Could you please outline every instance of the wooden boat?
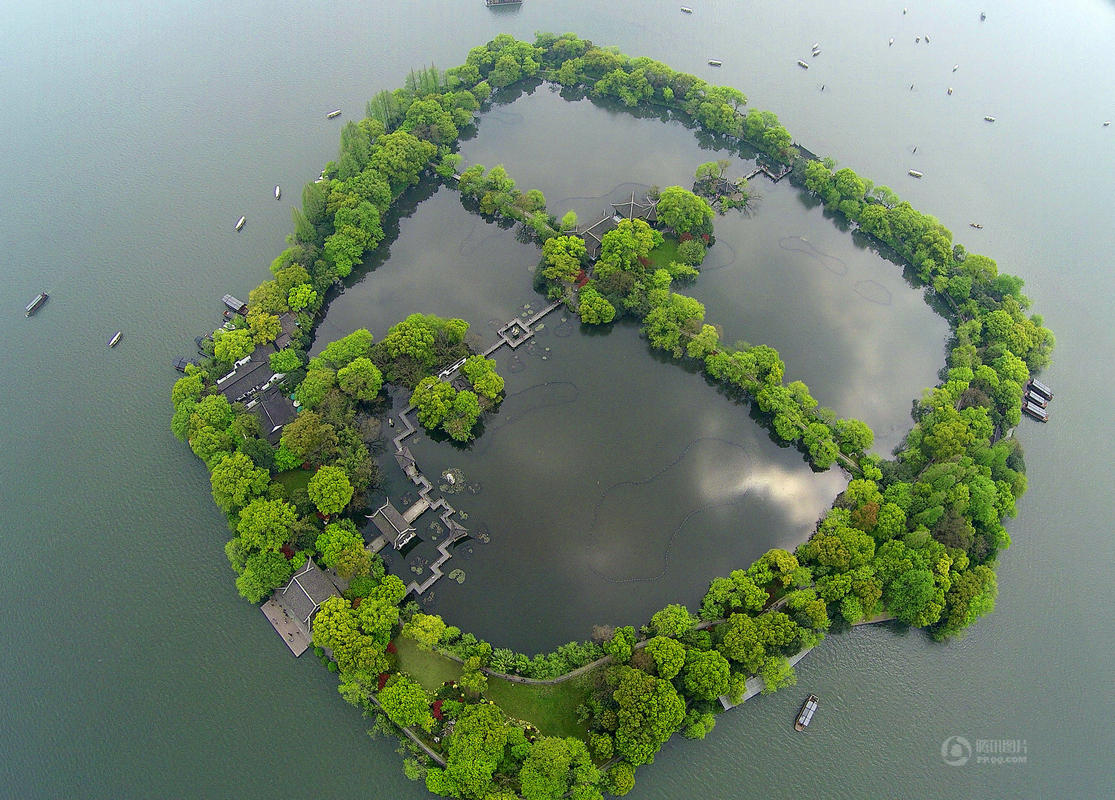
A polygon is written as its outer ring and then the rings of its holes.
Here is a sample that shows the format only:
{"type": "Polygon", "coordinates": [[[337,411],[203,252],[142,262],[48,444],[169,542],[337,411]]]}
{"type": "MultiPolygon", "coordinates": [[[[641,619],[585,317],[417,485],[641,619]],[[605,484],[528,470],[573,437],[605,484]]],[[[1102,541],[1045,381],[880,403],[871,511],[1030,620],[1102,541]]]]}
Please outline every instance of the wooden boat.
{"type": "Polygon", "coordinates": [[[244,226],[246,222],[246,216],[241,216],[237,222],[236,221],[235,231],[240,232],[244,226]]]}
{"type": "Polygon", "coordinates": [[[996,120],[995,116],[985,115],[983,120],[990,122],[995,122],[996,120]]]}
{"type": "Polygon", "coordinates": [[[693,9],[689,7],[683,6],[680,9],[682,13],[688,14],[692,14],[693,13],[693,9]]]}
{"type": "Polygon", "coordinates": [[[971,228],[978,229],[983,229],[983,225],[979,223],[975,222],[970,222],[969,224],[971,228]]]}
{"type": "Polygon", "coordinates": [[[279,185],[276,185],[274,191],[274,195],[276,200],[279,200],[281,197],[281,189],[279,185]]]}
{"type": "Polygon", "coordinates": [[[113,348],[121,341],[122,337],[122,331],[117,331],[108,342],[108,347],[113,348]]]}
{"type": "Polygon", "coordinates": [[[794,725],[795,730],[801,732],[810,724],[819,704],[816,696],[811,694],[802,705],[794,725]]]}
{"type": "Polygon", "coordinates": [[[1054,396],[1052,389],[1047,385],[1036,379],[1031,379],[1027,385],[1026,390],[1031,393],[1040,394],[1048,400],[1052,400],[1054,396]]]}
{"type": "Polygon", "coordinates": [[[909,175],[916,178],[923,178],[923,172],[911,169],[907,171],[909,175]]]}
{"type": "Polygon", "coordinates": [[[718,67],[722,66],[722,61],[714,59],[710,59],[707,63],[711,66],[718,67]]]}
{"type": "Polygon", "coordinates": [[[339,108],[330,112],[326,115],[328,119],[333,119],[340,116],[342,112],[339,108]]]}
{"type": "Polygon", "coordinates": [[[1049,415],[1047,411],[1031,402],[1026,402],[1023,406],[1022,410],[1029,416],[1034,419],[1043,423],[1047,423],[1049,420],[1049,415]]]}
{"type": "Polygon", "coordinates": [[[46,292],[40,292],[34,299],[25,306],[25,315],[28,317],[32,316],[45,302],[49,296],[46,292]]]}
{"type": "Polygon", "coordinates": [[[809,69],[809,65],[808,63],[804,61],[799,59],[796,63],[801,67],[805,69],[809,69]]]}
{"type": "Polygon", "coordinates": [[[1024,395],[1024,402],[1031,403],[1042,408],[1047,408],[1050,400],[1035,392],[1027,391],[1024,395]]]}

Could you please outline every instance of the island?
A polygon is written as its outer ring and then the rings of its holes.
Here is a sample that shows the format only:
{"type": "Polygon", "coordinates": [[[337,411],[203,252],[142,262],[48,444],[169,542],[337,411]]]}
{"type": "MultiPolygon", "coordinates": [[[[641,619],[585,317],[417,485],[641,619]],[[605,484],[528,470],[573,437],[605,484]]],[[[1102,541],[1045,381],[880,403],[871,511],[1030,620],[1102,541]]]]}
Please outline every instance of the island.
{"type": "Polygon", "coordinates": [[[212,493],[233,534],[225,549],[241,596],[260,607],[293,653],[312,651],[338,679],[340,696],[404,742],[406,774],[440,796],[487,800],[600,797],[630,792],[636,774],[674,733],[700,740],[712,731],[718,714],[750,697],[795,685],[794,663],[830,633],[880,619],[924,629],[935,638],[955,637],[995,606],[997,558],[1011,544],[1004,522],[1027,487],[1021,444],[1014,435],[1031,375],[1049,364],[1054,339],[1021,291],[1023,283],[986,256],[968,252],[940,222],[872,182],[798,145],[773,113],[749,109],[743,93],[568,35],[539,34],[533,43],[502,35],[471,51],[463,66],[414,72],[402,88],[373,96],[365,119],[344,125],[338,157],[303,192],[289,244],[245,303],[227,296],[220,328],[198,340],[200,359],[173,385],[171,429],[209,468],[212,493]],[[503,401],[504,383],[489,355],[529,340],[542,317],[562,307],[587,326],[608,326],[625,317],[640,322],[649,349],[706,375],[818,470],[843,468],[851,479],[795,552],[777,549],[712,581],[698,610],[668,604],[638,628],[598,626],[590,638],[532,657],[486,642],[421,609],[416,599],[432,585],[389,574],[379,553],[408,544],[416,518],[433,510],[447,530],[434,581],[456,542],[471,534],[457,511],[421,470],[405,442],[422,426],[429,435],[468,443],[503,401]],[[675,290],[697,279],[706,251],[715,246],[714,217],[747,204],[747,178],[789,181],[857,232],[891,251],[947,316],[953,334],[940,382],[915,402],[913,426],[892,460],[872,453],[873,433],[861,420],[838,418],[819,403],[768,345],[729,346],[698,301],[675,290]],[[718,161],[696,166],[694,192],[678,185],[632,198],[586,224],[550,213],[540,190],[521,191],[502,166],[459,169],[458,141],[500,90],[537,80],[683,120],[727,149],[744,142],[760,154],[754,172],[730,182],[718,161]],[[486,349],[468,344],[469,323],[412,310],[379,336],[361,328],[308,356],[313,330],[346,277],[387,240],[382,221],[407,188],[434,179],[458,190],[467,207],[491,221],[517,226],[540,247],[534,286],[548,298],[544,309],[506,321],[486,349]],[[420,496],[410,507],[368,503],[381,478],[371,448],[385,446],[420,496]],[[383,399],[388,386],[411,394],[397,424],[383,399]],[[384,422],[398,432],[385,444],[384,422]]]}

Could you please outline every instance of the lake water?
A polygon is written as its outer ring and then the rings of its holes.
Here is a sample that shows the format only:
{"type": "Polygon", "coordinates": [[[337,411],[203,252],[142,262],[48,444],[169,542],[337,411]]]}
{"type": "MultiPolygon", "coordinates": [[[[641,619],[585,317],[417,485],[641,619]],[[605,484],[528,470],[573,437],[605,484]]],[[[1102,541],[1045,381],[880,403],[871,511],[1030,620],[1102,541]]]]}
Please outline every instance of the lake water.
{"type": "MultiPolygon", "coordinates": [[[[290,227],[287,204],[336,152],[338,125],[323,116],[337,106],[354,119],[375,90],[398,86],[411,66],[460,64],[469,48],[502,31],[569,30],[742,89],[755,107],[774,110],[803,143],[894,189],[956,231],[958,240],[1026,278],[1028,294],[1060,340],[1047,380],[1058,390],[1050,425],[1022,424],[1031,484],[1001,564],[999,609],[962,640],[944,645],[882,626],[832,638],[798,667],[799,687],[724,715],[706,742],[673,741],[640,776],[633,798],[758,797],[780,792],[838,797],[1103,796],[1111,786],[1110,624],[1109,421],[1097,399],[1112,380],[1110,178],[1115,172],[1112,42],[1115,10],[1110,2],[935,4],[773,5],[707,2],[683,17],[672,3],[576,0],[489,12],[478,0],[413,3],[92,3],[79,0],[8,8],[1,31],[0,126],[6,157],[0,161],[4,357],[0,393],[7,424],[0,429],[0,552],[6,558],[0,795],[13,797],[288,796],[424,798],[425,789],[404,780],[392,742],[374,741],[315,660],[292,660],[258,612],[237,598],[222,551],[226,522],[212,505],[203,467],[167,431],[171,359],[214,323],[219,297],[256,286],[290,227]],[[948,737],[1026,740],[1027,765],[944,765],[940,744],[948,737]],[[822,697],[822,712],[806,737],[788,725],[804,692],[822,697]],[[31,321],[19,310],[40,289],[52,296],[31,321]],[[794,65],[817,40],[824,49],[807,72],[794,65]],[[126,338],[113,352],[104,343],[119,328],[126,338]]],[[[555,319],[520,373],[507,370],[512,397],[471,453],[424,443],[421,462],[460,466],[484,488],[459,502],[488,523],[493,539],[462,561],[469,580],[437,591],[440,612],[500,643],[542,648],[582,634],[594,621],[634,621],[661,602],[699,597],[712,551],[743,562],[775,541],[789,545],[839,487],[813,473],[694,375],[650,357],[633,329],[620,327],[604,337],[559,336],[555,319]],[[711,500],[669,541],[688,508],[655,509],[635,487],[678,459],[669,476],[711,500]],[[649,546],[634,552],[613,531],[638,525],[649,546]],[[623,385],[578,365],[624,365],[623,385]],[[581,477],[573,469],[593,440],[605,444],[581,477]],[[527,521],[549,519],[537,539],[525,538],[527,521]],[[591,436],[561,436],[576,424],[591,436]]],[[[911,400],[939,367],[945,329],[891,265],[862,249],[789,191],[760,181],[756,216],[719,219],[709,270],[691,291],[731,336],[772,343],[823,403],[866,418],[886,446],[899,438],[911,400]],[[800,299],[792,314],[780,311],[788,294],[800,299]]],[[[482,336],[530,301],[531,248],[465,212],[444,190],[402,219],[389,257],[333,306],[322,336],[385,325],[412,309],[464,315],[482,336]],[[440,269],[444,283],[418,282],[440,269]]],[[[470,161],[505,162],[522,187],[541,187],[553,208],[590,215],[619,184],[683,184],[705,153],[683,127],[562,109],[543,88],[487,119],[462,150],[470,161]]]]}

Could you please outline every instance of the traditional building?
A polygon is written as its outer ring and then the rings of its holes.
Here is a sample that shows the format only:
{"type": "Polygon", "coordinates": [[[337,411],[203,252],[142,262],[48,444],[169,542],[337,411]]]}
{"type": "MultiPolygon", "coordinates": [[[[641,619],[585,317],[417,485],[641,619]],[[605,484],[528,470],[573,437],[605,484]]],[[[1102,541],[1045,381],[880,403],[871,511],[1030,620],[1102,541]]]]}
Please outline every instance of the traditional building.
{"type": "Polygon", "coordinates": [[[401,549],[417,535],[415,529],[409,524],[401,513],[388,500],[372,515],[368,516],[385,539],[397,550],[401,549]]]}
{"type": "Polygon", "coordinates": [[[277,590],[263,606],[262,611],[291,650],[294,655],[298,656],[307,649],[312,641],[312,620],[323,602],[331,596],[340,596],[338,589],[325,573],[321,571],[311,559],[307,559],[306,564],[293,575],[287,585],[277,590]]]}

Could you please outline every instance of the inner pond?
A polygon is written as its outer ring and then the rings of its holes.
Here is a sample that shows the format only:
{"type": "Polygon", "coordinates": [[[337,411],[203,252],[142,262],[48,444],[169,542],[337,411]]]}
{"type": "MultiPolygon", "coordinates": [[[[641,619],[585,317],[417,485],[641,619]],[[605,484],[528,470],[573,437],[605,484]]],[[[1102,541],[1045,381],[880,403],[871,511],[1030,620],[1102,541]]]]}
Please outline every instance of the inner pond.
{"type": "MultiPolygon", "coordinates": [[[[475,442],[465,449],[418,434],[407,440],[419,464],[436,486],[446,468],[460,468],[467,488],[449,498],[479,538],[459,543],[447,568],[464,570],[463,584],[443,577],[421,600],[425,609],[494,643],[532,653],[589,635],[593,623],[640,624],[666,602],[697,605],[710,579],[746,565],[771,547],[795,548],[848,480],[839,470],[815,474],[796,449],[782,447],[749,417],[749,408],[725,397],[699,373],[653,354],[633,323],[604,330],[585,330],[562,308],[549,315],[531,343],[495,354],[508,396],[475,442]]],[[[906,283],[899,267],[849,235],[787,182],[752,179],[753,210],[715,218],[716,240],[697,283],[677,289],[704,302],[707,321],[722,325],[725,339],[775,346],[787,365],[786,380],[803,379],[822,404],[867,422],[876,433],[876,451],[888,455],[908,428],[910,403],[934,378],[942,363],[947,326],[906,283]]],[[[729,178],[748,173],[754,162],[712,147],[678,122],[643,119],[584,100],[568,101],[544,86],[484,114],[473,138],[462,143],[463,166],[503,164],[521,189],[541,188],[553,214],[575,209],[583,222],[596,217],[611,202],[654,186],[691,185],[697,164],[730,158],[729,178]]],[[[530,286],[539,248],[465,210],[454,190],[419,186],[399,215],[396,238],[351,279],[318,328],[317,347],[360,326],[381,338],[392,323],[415,311],[468,319],[478,350],[495,340],[495,329],[516,314],[546,304],[530,286]]],[[[423,542],[405,557],[391,555],[392,568],[408,581],[439,536],[429,513],[415,523],[423,542]]],[[[381,460],[385,492],[400,506],[415,494],[387,452],[381,460]]],[[[405,406],[405,391],[395,398],[396,411],[405,406]]]]}

